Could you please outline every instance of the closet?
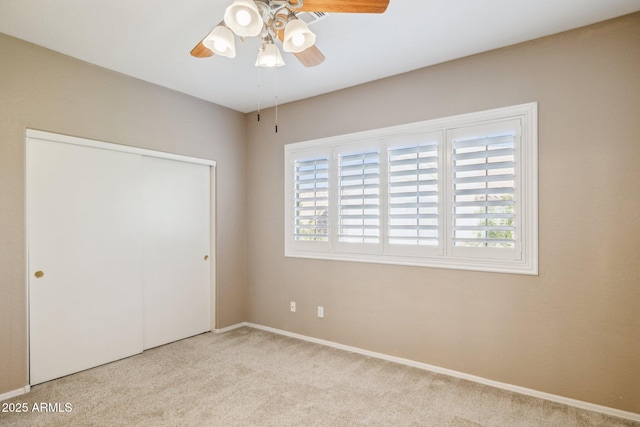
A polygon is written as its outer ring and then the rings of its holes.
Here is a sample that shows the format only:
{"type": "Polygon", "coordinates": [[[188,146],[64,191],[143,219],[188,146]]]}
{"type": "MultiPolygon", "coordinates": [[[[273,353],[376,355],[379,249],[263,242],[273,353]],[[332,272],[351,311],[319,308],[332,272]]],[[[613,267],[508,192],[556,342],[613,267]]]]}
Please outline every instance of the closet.
{"type": "Polygon", "coordinates": [[[27,222],[30,384],[36,384],[136,354],[146,349],[211,330],[212,268],[212,193],[215,162],[37,131],[27,130],[27,222]]]}

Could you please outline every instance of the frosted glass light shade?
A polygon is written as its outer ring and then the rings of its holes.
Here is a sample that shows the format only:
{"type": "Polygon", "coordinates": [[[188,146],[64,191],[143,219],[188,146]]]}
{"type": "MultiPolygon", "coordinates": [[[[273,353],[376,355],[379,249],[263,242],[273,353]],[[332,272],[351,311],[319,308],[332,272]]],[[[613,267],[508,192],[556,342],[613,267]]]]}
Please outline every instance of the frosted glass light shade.
{"type": "Polygon", "coordinates": [[[285,65],[279,49],[274,43],[264,43],[259,51],[255,66],[266,67],[270,68],[273,67],[279,67],[285,65]]]}
{"type": "Polygon", "coordinates": [[[217,25],[211,32],[202,43],[217,55],[233,58],[236,56],[234,35],[230,29],[222,25],[217,25]]]}
{"type": "Polygon", "coordinates": [[[301,52],[310,47],[315,43],[316,38],[315,34],[310,31],[306,23],[298,19],[292,19],[287,24],[285,28],[283,47],[286,52],[291,52],[296,53],[301,52]]]}
{"type": "Polygon", "coordinates": [[[225,10],[224,20],[225,24],[236,34],[241,37],[252,37],[260,34],[264,24],[260,13],[253,0],[236,0],[225,10]]]}

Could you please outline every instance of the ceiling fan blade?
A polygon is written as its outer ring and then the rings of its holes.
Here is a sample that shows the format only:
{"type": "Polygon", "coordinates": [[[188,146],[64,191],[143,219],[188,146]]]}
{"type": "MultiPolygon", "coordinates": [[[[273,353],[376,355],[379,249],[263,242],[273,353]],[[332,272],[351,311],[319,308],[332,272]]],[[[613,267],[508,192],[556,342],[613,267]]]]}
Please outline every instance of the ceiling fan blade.
{"type": "Polygon", "coordinates": [[[306,67],[313,67],[319,65],[324,62],[325,58],[324,54],[313,44],[312,46],[299,53],[294,53],[298,60],[306,67]]]}
{"type": "Polygon", "coordinates": [[[299,9],[295,9],[295,11],[313,11],[320,12],[343,13],[384,13],[386,10],[390,0],[303,0],[303,6],[299,9]]]}
{"type": "Polygon", "coordinates": [[[214,55],[214,52],[212,51],[203,44],[203,41],[201,41],[191,50],[190,54],[195,57],[199,58],[203,58],[210,57],[214,55]]]}

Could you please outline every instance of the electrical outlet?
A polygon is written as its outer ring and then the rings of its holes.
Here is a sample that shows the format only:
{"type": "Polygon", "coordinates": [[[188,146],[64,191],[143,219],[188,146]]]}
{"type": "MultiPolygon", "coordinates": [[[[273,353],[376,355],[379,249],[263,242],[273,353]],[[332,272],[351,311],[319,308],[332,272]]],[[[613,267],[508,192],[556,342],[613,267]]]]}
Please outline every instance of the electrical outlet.
{"type": "Polygon", "coordinates": [[[292,312],[296,312],[296,303],[295,301],[291,301],[290,304],[290,311],[292,312]]]}
{"type": "Polygon", "coordinates": [[[319,318],[323,318],[324,316],[324,308],[322,306],[318,306],[318,316],[319,318]]]}

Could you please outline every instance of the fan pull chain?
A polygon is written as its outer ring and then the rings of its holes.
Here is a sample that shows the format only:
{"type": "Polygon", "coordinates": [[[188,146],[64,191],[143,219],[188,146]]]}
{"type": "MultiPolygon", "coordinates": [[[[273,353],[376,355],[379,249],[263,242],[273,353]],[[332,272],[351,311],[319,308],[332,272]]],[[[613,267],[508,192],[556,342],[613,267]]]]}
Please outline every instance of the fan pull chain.
{"type": "Polygon", "coordinates": [[[255,67],[258,68],[258,89],[257,87],[258,95],[258,100],[257,117],[257,121],[260,122],[261,114],[261,101],[260,97],[261,91],[261,73],[260,68],[262,67],[255,67]]]}
{"type": "Polygon", "coordinates": [[[275,102],[276,100],[275,107],[275,133],[278,133],[278,72],[277,67],[275,71],[276,77],[276,91],[275,102]]]}

